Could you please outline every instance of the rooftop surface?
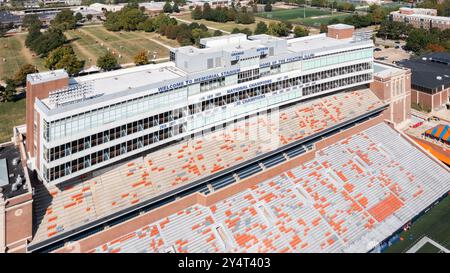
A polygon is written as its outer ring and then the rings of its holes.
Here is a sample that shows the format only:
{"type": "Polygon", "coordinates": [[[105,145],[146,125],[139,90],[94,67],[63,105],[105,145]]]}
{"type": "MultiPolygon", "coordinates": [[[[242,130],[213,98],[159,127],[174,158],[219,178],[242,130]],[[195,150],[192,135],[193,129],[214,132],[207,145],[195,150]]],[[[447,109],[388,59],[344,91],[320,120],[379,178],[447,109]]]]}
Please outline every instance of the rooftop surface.
{"type": "Polygon", "coordinates": [[[34,201],[36,232],[32,243],[40,242],[130,207],[180,187],[211,176],[224,169],[229,168],[293,142],[309,136],[378,108],[383,105],[369,89],[345,93],[341,93],[295,105],[280,111],[279,115],[268,116],[260,115],[257,119],[245,120],[222,130],[218,130],[208,135],[184,141],[122,164],[96,172],[93,178],[86,178],[59,186],[36,187],[34,201]]]}
{"type": "Polygon", "coordinates": [[[69,77],[67,73],[64,69],[60,69],[58,70],[54,70],[31,74],[27,74],[27,81],[28,81],[32,84],[38,84],[49,81],[61,79],[69,77]]]}
{"type": "MultiPolygon", "coordinates": [[[[132,89],[142,89],[157,83],[163,83],[167,81],[179,78],[186,75],[186,73],[175,67],[171,61],[163,64],[152,64],[117,70],[77,77],[70,78],[69,82],[69,86],[73,87],[88,84],[93,96],[98,95],[115,93],[132,89]]],[[[62,70],[55,70],[54,72],[33,74],[29,75],[33,82],[37,83],[52,79],[63,78],[66,73],[62,70]]],[[[41,101],[50,108],[54,108],[56,106],[51,103],[49,98],[46,98],[41,101]]]]}
{"type": "Polygon", "coordinates": [[[432,53],[424,56],[420,58],[399,61],[397,64],[404,67],[410,68],[412,72],[412,85],[422,87],[428,89],[434,89],[438,88],[440,91],[443,85],[444,89],[450,87],[450,54],[446,53],[432,53]]]}
{"type": "MultiPolygon", "coordinates": [[[[129,94],[128,90],[135,92],[140,92],[147,91],[146,89],[164,85],[165,81],[175,81],[175,79],[189,76],[186,72],[179,68],[172,62],[146,65],[141,66],[71,78],[69,82],[71,88],[77,85],[88,84],[92,90],[93,95],[102,95],[120,93],[129,94]]],[[[200,49],[190,46],[176,48],[177,51],[190,55],[200,55],[219,51],[232,52],[238,49],[242,50],[247,49],[265,47],[268,42],[276,40],[288,43],[287,47],[277,54],[283,55],[303,52],[307,54],[328,50],[336,49],[346,46],[365,44],[372,45],[372,41],[370,40],[355,42],[353,38],[343,39],[334,39],[322,34],[286,40],[266,35],[261,35],[251,36],[249,40],[243,34],[235,34],[226,36],[207,38],[201,40],[209,47],[200,49]]],[[[34,84],[68,77],[67,73],[63,70],[57,70],[40,73],[32,74],[27,75],[27,80],[34,84]]],[[[41,101],[49,108],[54,109],[56,105],[47,98],[41,101]]]]}
{"type": "MultiPolygon", "coordinates": [[[[170,250],[178,252],[322,252],[367,252],[387,238],[440,197],[447,193],[450,188],[450,172],[433,161],[384,123],[380,123],[316,152],[314,159],[281,173],[270,179],[257,183],[230,196],[225,193],[215,202],[207,206],[197,205],[181,207],[177,212],[147,224],[130,233],[122,234],[95,248],[90,252],[166,252],[170,250]]],[[[224,189],[214,193],[217,197],[224,189]]]]}
{"type": "Polygon", "coordinates": [[[379,62],[375,62],[373,66],[374,70],[374,76],[382,77],[382,78],[394,76],[400,73],[403,73],[404,70],[398,67],[392,66],[393,65],[384,64],[379,62]]]}
{"type": "Polygon", "coordinates": [[[6,160],[3,162],[7,164],[2,167],[6,167],[6,169],[2,168],[1,173],[2,178],[6,181],[0,187],[4,196],[7,198],[11,198],[22,194],[28,192],[25,185],[24,171],[22,165],[20,161],[20,153],[16,146],[12,145],[8,145],[0,147],[0,160],[6,160]],[[13,188],[13,184],[16,182],[16,178],[20,175],[23,179],[21,185],[18,185],[16,189],[13,188]]]}

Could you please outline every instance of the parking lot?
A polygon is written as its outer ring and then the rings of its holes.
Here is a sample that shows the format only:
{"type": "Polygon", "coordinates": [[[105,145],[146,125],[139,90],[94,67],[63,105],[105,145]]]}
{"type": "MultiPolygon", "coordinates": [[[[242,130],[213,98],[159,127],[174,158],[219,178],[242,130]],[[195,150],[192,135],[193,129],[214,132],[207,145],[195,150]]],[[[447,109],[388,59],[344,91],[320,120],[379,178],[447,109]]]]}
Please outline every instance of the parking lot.
{"type": "Polygon", "coordinates": [[[398,42],[390,40],[385,40],[377,38],[375,44],[376,47],[374,53],[374,59],[388,63],[393,63],[401,60],[410,58],[410,53],[406,51],[401,48],[405,45],[405,41],[398,41],[398,42]]]}

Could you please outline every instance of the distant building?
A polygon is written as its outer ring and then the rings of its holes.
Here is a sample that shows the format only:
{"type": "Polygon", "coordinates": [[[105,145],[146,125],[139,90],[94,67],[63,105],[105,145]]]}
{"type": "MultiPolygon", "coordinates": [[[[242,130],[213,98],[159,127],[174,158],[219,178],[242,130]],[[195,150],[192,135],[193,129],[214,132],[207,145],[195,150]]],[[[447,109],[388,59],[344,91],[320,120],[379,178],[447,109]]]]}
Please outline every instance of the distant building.
{"type": "MultiPolygon", "coordinates": [[[[211,6],[225,6],[232,5],[230,4],[234,1],[228,0],[188,0],[187,3],[191,6],[202,6],[206,3],[207,3],[211,6]]],[[[242,5],[242,2],[241,3],[242,5]]]]}
{"type": "Polygon", "coordinates": [[[85,17],[86,15],[90,14],[94,16],[99,16],[103,15],[103,11],[91,8],[92,7],[84,6],[75,6],[77,7],[72,7],[71,10],[75,13],[79,12],[80,13],[85,17]]]}
{"type": "Polygon", "coordinates": [[[446,53],[430,53],[418,59],[401,61],[398,64],[404,67],[410,68],[412,72],[411,93],[411,99],[412,103],[420,104],[421,106],[432,110],[440,108],[449,103],[450,89],[450,54],[446,53]]]}
{"type": "Polygon", "coordinates": [[[144,7],[146,11],[146,12],[151,13],[158,13],[163,11],[163,8],[165,4],[165,2],[158,2],[150,1],[152,2],[139,3],[139,7],[144,7]]]}
{"type": "Polygon", "coordinates": [[[391,12],[390,16],[392,21],[403,22],[411,25],[417,28],[429,29],[432,28],[438,28],[442,30],[450,28],[450,17],[437,16],[437,11],[434,9],[410,8],[403,7],[397,11],[391,12]]]}
{"type": "Polygon", "coordinates": [[[14,25],[21,25],[22,21],[22,19],[20,16],[10,13],[12,12],[6,11],[0,11],[0,24],[3,25],[7,25],[12,23],[14,25]]]}
{"type": "Polygon", "coordinates": [[[32,238],[32,221],[30,221],[32,214],[32,190],[29,177],[24,147],[23,143],[23,139],[20,139],[17,147],[11,143],[6,143],[0,144],[0,237],[0,253],[9,252],[26,252],[26,246],[32,238]]]}
{"type": "Polygon", "coordinates": [[[106,12],[104,11],[115,12],[119,11],[125,6],[123,5],[116,5],[108,4],[94,3],[89,6],[89,8],[95,10],[99,12],[106,12]]]}

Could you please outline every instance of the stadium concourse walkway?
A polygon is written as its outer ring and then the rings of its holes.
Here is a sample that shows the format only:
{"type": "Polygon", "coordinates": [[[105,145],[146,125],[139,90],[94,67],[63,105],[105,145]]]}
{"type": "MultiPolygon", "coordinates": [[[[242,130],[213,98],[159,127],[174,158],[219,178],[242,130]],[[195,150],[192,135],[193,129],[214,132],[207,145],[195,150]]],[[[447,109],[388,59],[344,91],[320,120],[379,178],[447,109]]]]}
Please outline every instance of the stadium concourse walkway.
{"type": "Polygon", "coordinates": [[[226,187],[208,196],[202,196],[198,193],[179,200],[108,230],[80,241],[80,250],[91,252],[302,252],[367,252],[387,238],[440,197],[450,191],[450,172],[446,167],[422,152],[407,139],[385,123],[378,122],[350,135],[311,153],[310,160],[306,160],[280,171],[275,176],[263,180],[243,181],[226,187]],[[141,224],[138,228],[124,234],[124,230],[131,226],[141,224]]]}
{"type": "Polygon", "coordinates": [[[184,141],[122,164],[94,173],[92,178],[86,178],[59,186],[37,187],[34,196],[34,215],[35,233],[31,245],[42,242],[131,207],[196,181],[206,178],[251,159],[293,142],[312,136],[327,129],[358,117],[384,106],[376,96],[368,89],[340,93],[294,105],[270,114],[259,115],[228,126],[224,129],[215,131],[203,136],[184,141]]]}

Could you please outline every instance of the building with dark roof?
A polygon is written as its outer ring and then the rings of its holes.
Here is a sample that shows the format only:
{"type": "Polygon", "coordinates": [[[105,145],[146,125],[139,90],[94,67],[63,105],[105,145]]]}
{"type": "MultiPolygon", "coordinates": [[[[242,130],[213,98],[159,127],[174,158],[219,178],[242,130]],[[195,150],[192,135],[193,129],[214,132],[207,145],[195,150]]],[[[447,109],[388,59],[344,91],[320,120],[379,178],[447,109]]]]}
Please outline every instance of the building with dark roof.
{"type": "Polygon", "coordinates": [[[420,58],[409,60],[400,61],[398,65],[411,69],[412,73],[411,91],[412,103],[418,104],[423,108],[432,110],[440,108],[449,102],[450,90],[450,54],[446,53],[430,53],[420,58]]]}
{"type": "Polygon", "coordinates": [[[9,252],[25,252],[27,245],[32,237],[32,190],[29,173],[26,163],[25,151],[22,137],[15,145],[11,142],[0,144],[0,253],[9,252]]]}
{"type": "Polygon", "coordinates": [[[12,23],[14,25],[19,25],[22,23],[22,19],[20,16],[16,15],[13,14],[8,11],[0,11],[0,24],[3,25],[7,25],[12,23]]]}

